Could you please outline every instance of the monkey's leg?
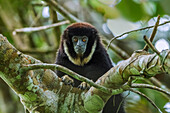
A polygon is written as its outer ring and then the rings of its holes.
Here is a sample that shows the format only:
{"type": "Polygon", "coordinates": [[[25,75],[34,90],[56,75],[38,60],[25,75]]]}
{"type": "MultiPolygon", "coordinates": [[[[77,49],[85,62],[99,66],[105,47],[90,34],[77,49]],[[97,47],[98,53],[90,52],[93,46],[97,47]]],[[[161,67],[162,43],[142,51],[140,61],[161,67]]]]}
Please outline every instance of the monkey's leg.
{"type": "Polygon", "coordinates": [[[77,87],[83,90],[87,90],[90,89],[90,85],[88,83],[84,82],[83,82],[77,87]]]}
{"type": "Polygon", "coordinates": [[[68,75],[65,75],[61,77],[62,81],[63,82],[65,83],[63,84],[70,85],[74,86],[74,80],[69,77],[68,75]]]}

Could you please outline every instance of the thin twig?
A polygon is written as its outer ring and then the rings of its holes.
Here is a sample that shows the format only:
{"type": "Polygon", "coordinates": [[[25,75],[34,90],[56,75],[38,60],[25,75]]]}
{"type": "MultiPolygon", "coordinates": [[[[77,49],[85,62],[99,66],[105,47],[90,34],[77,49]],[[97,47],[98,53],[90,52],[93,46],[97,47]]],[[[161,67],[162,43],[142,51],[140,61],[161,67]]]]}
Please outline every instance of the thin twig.
{"type": "Polygon", "coordinates": [[[57,23],[49,25],[36,27],[30,27],[18,29],[16,29],[13,31],[13,35],[16,35],[16,33],[28,33],[38,31],[44,30],[55,27],[60,26],[65,24],[69,24],[71,22],[67,20],[65,21],[64,21],[57,23]]]}
{"type": "Polygon", "coordinates": [[[42,3],[37,2],[39,3],[31,3],[31,5],[36,6],[42,6],[40,7],[49,6],[44,2],[40,2],[42,3]]]}
{"type": "Polygon", "coordinates": [[[81,22],[81,20],[80,20],[70,13],[63,7],[56,2],[57,1],[51,0],[43,0],[46,2],[50,5],[52,6],[52,9],[53,7],[55,11],[59,11],[63,16],[72,22],[81,22]]]}
{"type": "Polygon", "coordinates": [[[120,108],[125,100],[130,94],[130,90],[127,95],[124,97],[123,98],[120,103],[117,109],[116,113],[119,113],[120,108]]]}
{"type": "Polygon", "coordinates": [[[131,87],[129,90],[135,93],[140,95],[149,101],[160,113],[162,113],[162,112],[151,99],[144,94],[136,90],[133,90],[131,87]]]}
{"type": "MultiPolygon", "coordinates": [[[[59,27],[55,27],[53,30],[54,34],[56,38],[55,44],[56,48],[59,48],[60,42],[60,38],[61,40],[60,36],[62,31],[59,27]]],[[[52,21],[52,23],[57,23],[59,21],[58,18],[59,15],[56,14],[56,10],[55,12],[54,9],[50,7],[50,13],[52,21]]]]}
{"type": "Polygon", "coordinates": [[[42,11],[44,9],[40,9],[42,10],[37,13],[39,14],[36,13],[34,6],[30,7],[32,8],[33,13],[35,17],[33,21],[32,22],[29,27],[31,27],[37,25],[37,23],[40,23],[40,19],[42,15],[42,11]]]}
{"type": "Polygon", "coordinates": [[[156,86],[168,91],[170,91],[170,89],[166,86],[162,84],[159,80],[154,77],[152,77],[149,79],[151,83],[152,83],[156,86]]]}
{"type": "Polygon", "coordinates": [[[152,85],[146,84],[137,84],[135,83],[130,86],[133,88],[147,88],[159,91],[166,94],[166,95],[170,96],[170,92],[164,90],[158,87],[152,85]]]}
{"type": "MultiPolygon", "coordinates": [[[[117,39],[117,38],[121,37],[126,34],[128,34],[134,32],[141,31],[147,29],[153,28],[154,26],[155,25],[151,26],[150,26],[138,29],[129,31],[122,34],[111,39],[107,47],[108,49],[113,40],[117,39]]],[[[170,23],[170,21],[166,21],[166,22],[159,24],[158,27],[164,25],[168,23],[170,23]]]]}
{"type": "MultiPolygon", "coordinates": [[[[113,51],[123,59],[124,59],[124,60],[129,58],[130,57],[127,53],[117,46],[113,44],[111,44],[110,47],[113,51]]],[[[109,41],[107,40],[102,40],[102,42],[106,45],[108,45],[109,41]]]]}
{"type": "Polygon", "coordinates": [[[157,50],[156,49],[150,41],[146,36],[145,34],[144,37],[143,37],[145,41],[149,48],[153,51],[159,56],[160,56],[160,52],[157,50]]]}
{"type": "Polygon", "coordinates": [[[136,79],[132,76],[130,76],[128,79],[127,85],[128,84],[131,88],[132,82],[136,79]]]}
{"type": "Polygon", "coordinates": [[[89,85],[94,87],[106,93],[114,95],[122,93],[123,91],[128,89],[130,88],[126,85],[121,87],[122,88],[112,90],[112,89],[107,88],[101,85],[95,83],[87,78],[82,76],[63,66],[55,64],[51,64],[42,63],[38,64],[31,64],[23,66],[20,70],[21,75],[23,72],[23,75],[26,71],[38,69],[47,69],[58,70],[67,74],[78,80],[83,81],[89,84],[89,85]]]}
{"type": "MultiPolygon", "coordinates": [[[[158,15],[157,20],[155,24],[154,28],[151,35],[149,39],[150,41],[151,42],[152,42],[156,34],[158,25],[159,25],[160,17],[160,15],[158,15]]],[[[148,51],[148,47],[147,44],[146,44],[143,49],[143,50],[148,51]]]]}

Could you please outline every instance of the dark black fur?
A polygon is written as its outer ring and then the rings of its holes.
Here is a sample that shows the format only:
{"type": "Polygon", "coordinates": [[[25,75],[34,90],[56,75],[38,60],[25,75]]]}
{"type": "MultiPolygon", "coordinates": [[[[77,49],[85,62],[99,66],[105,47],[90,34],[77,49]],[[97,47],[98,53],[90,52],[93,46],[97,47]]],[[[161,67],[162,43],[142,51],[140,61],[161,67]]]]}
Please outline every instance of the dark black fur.
{"type": "MultiPolygon", "coordinates": [[[[56,64],[58,64],[66,67],[81,75],[86,77],[94,81],[95,81],[101,76],[105,73],[112,67],[113,67],[109,57],[106,51],[100,41],[100,38],[97,31],[92,25],[85,23],[77,23],[70,25],[64,32],[63,36],[62,34],[61,44],[57,55],[57,59],[56,64]],[[90,53],[95,40],[97,41],[97,43],[95,51],[91,59],[88,63],[83,66],[79,66],[72,63],[68,58],[68,57],[64,51],[63,41],[66,40],[66,43],[69,48],[69,52],[72,57],[75,58],[76,58],[76,53],[74,52],[73,45],[71,39],[72,36],[83,36],[86,35],[89,39],[87,44],[87,48],[82,59],[87,57],[90,53]]],[[[122,99],[120,95],[118,96],[116,96],[116,105],[117,106],[113,107],[113,98],[110,99],[107,103],[104,109],[104,112],[102,113],[116,113],[116,111],[122,99]]],[[[66,74],[59,71],[57,71],[57,75],[60,77],[61,77],[66,74]]],[[[74,78],[74,82],[75,86],[78,86],[81,82],[75,79],[74,78]]],[[[123,107],[122,106],[119,112],[120,113],[124,113],[123,107]]]]}

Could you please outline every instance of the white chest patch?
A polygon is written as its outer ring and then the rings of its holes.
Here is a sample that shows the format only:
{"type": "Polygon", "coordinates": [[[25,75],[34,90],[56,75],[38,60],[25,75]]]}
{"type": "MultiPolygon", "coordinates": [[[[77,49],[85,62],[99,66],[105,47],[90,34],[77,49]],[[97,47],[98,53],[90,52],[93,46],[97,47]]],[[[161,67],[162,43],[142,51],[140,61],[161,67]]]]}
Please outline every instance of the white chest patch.
{"type": "Polygon", "coordinates": [[[74,58],[69,54],[68,47],[65,41],[64,42],[64,51],[68,57],[69,60],[76,65],[81,66],[82,66],[88,63],[91,59],[94,52],[96,48],[96,40],[94,43],[92,47],[92,49],[89,55],[81,61],[81,58],[80,57],[74,58]]]}

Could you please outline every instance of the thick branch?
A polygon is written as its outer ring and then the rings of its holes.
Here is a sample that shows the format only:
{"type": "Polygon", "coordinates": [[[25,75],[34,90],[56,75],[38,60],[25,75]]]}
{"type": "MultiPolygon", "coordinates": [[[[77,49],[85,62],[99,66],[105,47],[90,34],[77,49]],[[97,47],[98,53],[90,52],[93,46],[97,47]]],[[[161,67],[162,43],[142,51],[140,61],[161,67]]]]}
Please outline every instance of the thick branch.
{"type": "Polygon", "coordinates": [[[23,72],[21,75],[20,70],[23,64],[24,65],[37,63],[41,63],[40,61],[33,58],[29,56],[23,54],[17,50],[8,42],[6,38],[1,35],[0,36],[0,72],[1,72],[0,76],[17,94],[20,97],[21,101],[27,109],[31,112],[42,112],[46,111],[55,113],[70,110],[74,105],[74,109],[78,109],[84,113],[86,113],[86,112],[83,108],[83,103],[82,98],[84,94],[83,95],[82,91],[76,88],[62,84],[61,80],[56,75],[53,71],[46,69],[42,69],[31,71],[23,72]],[[76,105],[74,102],[76,99],[78,102],[76,105]],[[68,106],[64,109],[63,106],[68,106]],[[78,95],[82,95],[82,96],[78,96],[78,95]],[[68,100],[69,98],[69,102],[67,102],[68,100]]]}
{"type": "Polygon", "coordinates": [[[111,93],[113,95],[119,94],[128,89],[129,89],[129,86],[126,85],[121,87],[121,88],[113,90],[102,86],[98,84],[95,84],[94,82],[87,78],[78,74],[67,68],[60,65],[54,64],[49,64],[41,63],[39,64],[30,64],[25,66],[20,69],[20,71],[21,73],[26,72],[30,70],[41,69],[47,69],[58,70],[67,74],[80,81],[88,83],[89,85],[94,87],[102,91],[103,92],[110,94],[111,93]]]}
{"type": "MultiPolygon", "coordinates": [[[[170,58],[170,50],[166,51],[168,53],[166,57],[166,59],[163,64],[162,62],[160,57],[158,55],[154,54],[142,53],[135,53],[128,59],[122,62],[118,65],[109,70],[109,71],[95,82],[106,87],[114,89],[117,88],[121,87],[125,82],[127,82],[130,76],[136,76],[145,75],[147,78],[152,77],[157,74],[163,72],[162,67],[161,69],[162,64],[164,68],[167,73],[170,73],[170,64],[168,59],[170,58]]],[[[89,101],[90,104],[93,99],[93,95],[95,99],[96,97],[96,95],[102,98],[104,102],[108,100],[108,99],[111,95],[104,93],[97,89],[93,87],[88,91],[88,92],[85,99],[85,104],[86,102],[87,106],[89,101]]],[[[89,106],[85,109],[89,109],[87,111],[91,112],[91,106],[92,108],[99,105],[96,104],[94,105],[89,106]]]]}

